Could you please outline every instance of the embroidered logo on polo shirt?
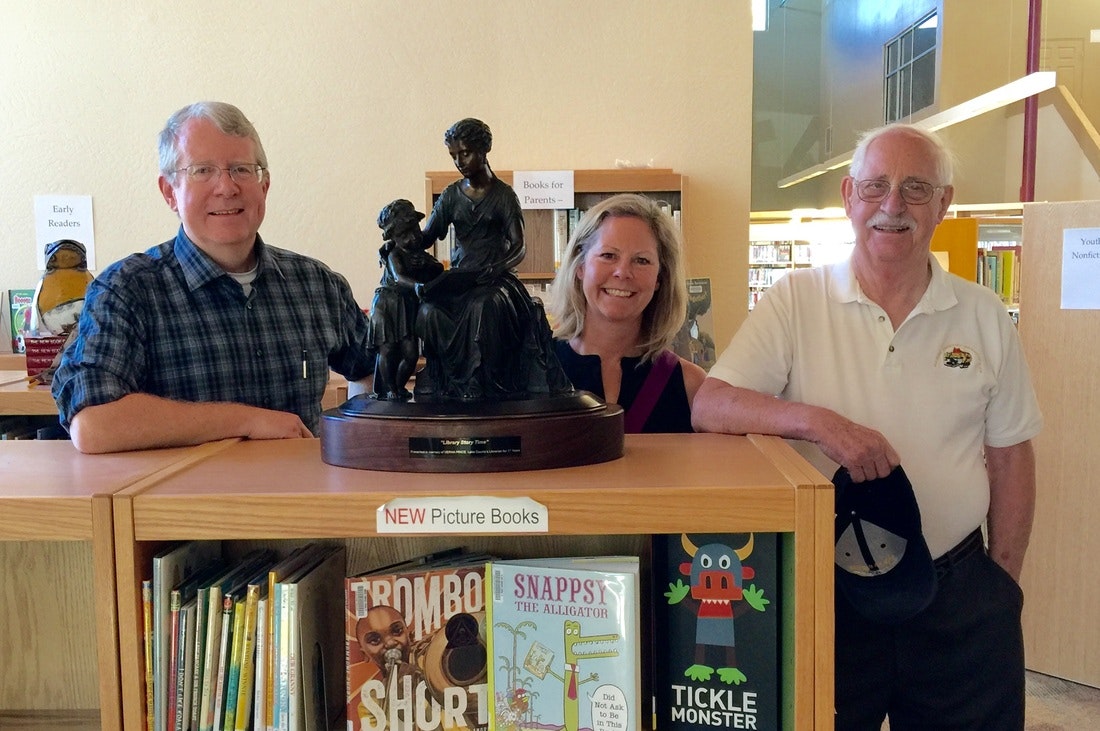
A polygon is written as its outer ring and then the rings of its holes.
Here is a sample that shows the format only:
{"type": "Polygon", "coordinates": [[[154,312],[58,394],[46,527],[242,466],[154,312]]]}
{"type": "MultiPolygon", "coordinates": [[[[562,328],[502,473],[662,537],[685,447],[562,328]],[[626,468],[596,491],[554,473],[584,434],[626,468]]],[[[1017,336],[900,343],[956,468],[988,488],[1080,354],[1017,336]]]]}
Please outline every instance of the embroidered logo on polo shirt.
{"type": "Polygon", "coordinates": [[[952,346],[944,351],[943,356],[943,365],[952,368],[966,369],[970,367],[974,359],[973,352],[964,347],[958,346],[952,346]]]}

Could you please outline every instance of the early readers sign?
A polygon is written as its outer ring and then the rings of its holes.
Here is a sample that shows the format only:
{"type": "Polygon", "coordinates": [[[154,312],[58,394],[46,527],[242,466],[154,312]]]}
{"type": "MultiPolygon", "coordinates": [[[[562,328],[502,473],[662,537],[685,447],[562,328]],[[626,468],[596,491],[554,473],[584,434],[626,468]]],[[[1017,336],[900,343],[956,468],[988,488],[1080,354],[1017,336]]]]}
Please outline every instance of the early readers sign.
{"type": "Polygon", "coordinates": [[[88,270],[96,270],[94,227],[92,211],[92,199],[90,195],[35,195],[34,202],[36,252],[36,266],[41,272],[46,270],[45,249],[48,244],[61,239],[70,239],[78,241],[85,247],[88,270]]]}

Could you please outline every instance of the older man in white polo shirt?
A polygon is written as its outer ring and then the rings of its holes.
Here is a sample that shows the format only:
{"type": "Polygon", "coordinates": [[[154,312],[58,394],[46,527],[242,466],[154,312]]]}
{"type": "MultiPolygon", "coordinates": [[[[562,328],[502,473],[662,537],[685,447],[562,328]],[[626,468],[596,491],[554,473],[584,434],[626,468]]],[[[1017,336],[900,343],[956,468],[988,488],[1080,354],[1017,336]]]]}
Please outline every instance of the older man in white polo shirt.
{"type": "Polygon", "coordinates": [[[838,592],[836,607],[836,704],[838,729],[878,729],[888,715],[892,729],[1022,729],[1024,679],[1018,578],[1031,529],[1035,492],[1035,466],[1031,440],[1041,427],[1041,418],[1015,327],[993,291],[944,272],[929,251],[931,235],[945,214],[953,195],[951,156],[937,136],[909,125],[890,125],[864,135],[841,189],[857,242],[850,260],[820,268],[792,272],[768,291],[712,369],[693,403],[693,424],[698,431],[777,434],[816,445],[807,455],[827,476],[842,465],[856,482],[885,477],[901,463],[912,483],[922,517],[923,532],[938,572],[937,596],[925,610],[898,624],[885,624],[866,618],[838,592]],[[979,528],[985,522],[988,535],[988,554],[979,528]]]}

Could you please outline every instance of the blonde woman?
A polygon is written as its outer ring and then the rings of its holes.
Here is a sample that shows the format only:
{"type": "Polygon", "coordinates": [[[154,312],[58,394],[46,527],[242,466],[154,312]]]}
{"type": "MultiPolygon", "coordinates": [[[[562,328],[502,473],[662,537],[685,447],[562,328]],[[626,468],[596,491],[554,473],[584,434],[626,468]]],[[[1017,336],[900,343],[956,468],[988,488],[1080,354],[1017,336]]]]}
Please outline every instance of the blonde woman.
{"type": "Polygon", "coordinates": [[[682,258],[682,239],[676,224],[651,199],[635,194],[620,194],[601,201],[582,217],[567,247],[563,261],[552,286],[549,305],[559,360],[574,386],[625,408],[626,432],[691,432],[691,403],[706,374],[702,368],[674,355],[668,348],[686,315],[686,289],[682,258]]]}

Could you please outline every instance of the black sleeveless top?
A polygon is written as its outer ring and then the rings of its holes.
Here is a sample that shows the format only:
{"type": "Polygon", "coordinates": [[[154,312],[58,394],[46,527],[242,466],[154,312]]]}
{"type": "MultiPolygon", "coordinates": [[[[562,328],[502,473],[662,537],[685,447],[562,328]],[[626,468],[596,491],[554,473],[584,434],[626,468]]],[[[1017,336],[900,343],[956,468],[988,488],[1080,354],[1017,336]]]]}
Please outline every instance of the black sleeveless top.
{"type": "MultiPolygon", "coordinates": [[[[692,433],[690,407],[684,381],[682,364],[678,362],[642,430],[643,433],[692,433]]],[[[589,391],[603,400],[604,396],[600,358],[596,355],[582,355],[575,352],[566,340],[554,340],[555,351],[564,370],[576,389],[589,391]]],[[[652,360],[642,363],[639,357],[621,358],[622,378],[618,403],[627,411],[632,405],[653,366],[652,360]]]]}

